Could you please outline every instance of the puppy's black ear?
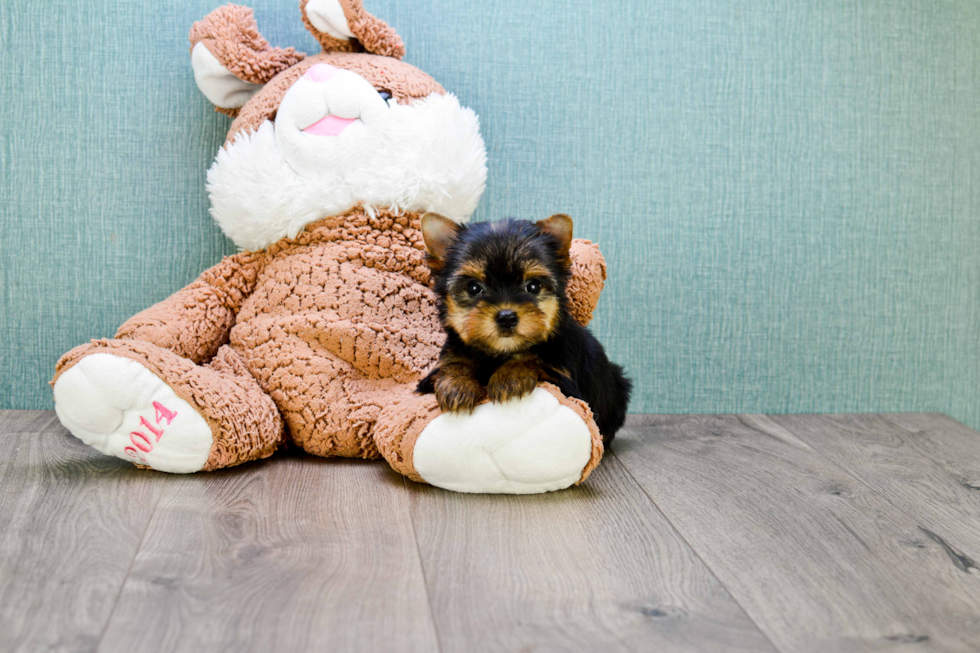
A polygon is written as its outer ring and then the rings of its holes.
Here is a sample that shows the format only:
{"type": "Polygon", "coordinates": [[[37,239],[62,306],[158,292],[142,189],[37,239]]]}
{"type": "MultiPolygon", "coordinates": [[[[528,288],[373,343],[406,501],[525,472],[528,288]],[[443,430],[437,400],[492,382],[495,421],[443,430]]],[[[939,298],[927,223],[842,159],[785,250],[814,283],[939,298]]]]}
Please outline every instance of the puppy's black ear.
{"type": "Polygon", "coordinates": [[[572,220],[568,215],[562,214],[555,214],[546,219],[536,223],[539,228],[545,233],[553,237],[558,242],[558,254],[560,259],[568,261],[570,247],[573,236],[573,224],[572,220]]]}
{"type": "Polygon", "coordinates": [[[423,237],[428,255],[427,260],[432,270],[438,270],[442,268],[448,250],[458,235],[460,228],[458,224],[443,216],[429,211],[421,217],[421,225],[423,237]]]}

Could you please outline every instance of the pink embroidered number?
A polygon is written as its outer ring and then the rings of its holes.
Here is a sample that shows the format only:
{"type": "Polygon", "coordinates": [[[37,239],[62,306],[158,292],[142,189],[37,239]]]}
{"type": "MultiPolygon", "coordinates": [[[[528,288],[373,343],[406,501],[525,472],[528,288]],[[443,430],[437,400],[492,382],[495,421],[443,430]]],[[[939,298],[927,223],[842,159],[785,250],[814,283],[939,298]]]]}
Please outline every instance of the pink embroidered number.
{"type": "Polygon", "coordinates": [[[153,440],[143,432],[139,430],[131,432],[130,439],[132,446],[128,446],[123,450],[128,456],[138,458],[143,464],[147,462],[141,453],[149,453],[153,448],[154,442],[159,442],[164,434],[164,426],[170,426],[177,413],[167,408],[158,402],[153,402],[155,426],[150,423],[144,416],[140,417],[141,426],[150,432],[156,438],[153,440]],[[165,421],[165,425],[161,423],[165,421]]]}
{"type": "Polygon", "coordinates": [[[135,431],[130,433],[130,439],[133,445],[140,450],[144,452],[148,452],[152,450],[152,444],[147,436],[138,431],[135,431]]]}
{"type": "Polygon", "coordinates": [[[146,418],[141,416],[141,424],[144,426],[156,436],[156,441],[159,441],[161,436],[163,435],[163,430],[154,428],[146,419],[146,418]]]}
{"type": "Polygon", "coordinates": [[[158,402],[152,402],[155,410],[155,415],[157,424],[160,424],[161,417],[166,419],[168,426],[177,415],[176,412],[171,411],[158,402]]]}

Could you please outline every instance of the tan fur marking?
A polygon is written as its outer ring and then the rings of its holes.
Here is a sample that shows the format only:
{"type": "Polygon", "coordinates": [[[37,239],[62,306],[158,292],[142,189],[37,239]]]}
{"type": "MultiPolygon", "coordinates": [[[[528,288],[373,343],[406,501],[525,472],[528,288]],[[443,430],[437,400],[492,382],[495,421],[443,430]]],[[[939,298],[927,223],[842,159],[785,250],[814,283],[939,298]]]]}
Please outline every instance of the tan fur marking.
{"type": "Polygon", "coordinates": [[[545,367],[541,380],[547,382],[558,383],[560,378],[571,379],[571,372],[565,367],[559,367],[557,368],[550,367],[546,368],[545,367]]]}
{"type": "Polygon", "coordinates": [[[541,312],[544,316],[544,323],[543,330],[546,336],[550,336],[556,328],[560,310],[560,305],[556,296],[549,294],[539,300],[538,306],[541,312]]]}
{"type": "Polygon", "coordinates": [[[451,297],[447,299],[447,322],[460,336],[465,343],[493,353],[510,354],[525,350],[534,345],[547,340],[555,328],[559,311],[559,305],[556,297],[548,296],[539,300],[539,305],[528,303],[515,304],[511,303],[495,304],[480,303],[468,311],[454,302],[451,297]],[[515,311],[519,316],[518,327],[510,334],[503,333],[495,321],[498,312],[507,309],[515,311]]]}
{"type": "Polygon", "coordinates": [[[456,331],[465,342],[468,341],[465,334],[466,328],[466,320],[469,313],[465,308],[461,307],[455,302],[450,295],[446,299],[446,311],[447,315],[446,320],[447,324],[456,331]]]}
{"type": "Polygon", "coordinates": [[[523,263],[524,279],[526,281],[537,278],[550,278],[551,275],[548,269],[537,261],[526,261],[523,263]]]}
{"type": "Polygon", "coordinates": [[[458,332],[465,343],[493,351],[501,351],[495,344],[500,338],[499,329],[495,321],[495,317],[500,307],[482,302],[467,312],[463,322],[463,329],[458,332]]]}
{"type": "Polygon", "coordinates": [[[536,388],[538,381],[545,376],[540,361],[536,356],[518,355],[500,366],[490,378],[487,389],[490,400],[496,403],[503,402],[513,398],[519,398],[529,394],[536,388]]]}
{"type": "Polygon", "coordinates": [[[471,362],[466,359],[456,356],[448,356],[439,362],[439,368],[434,386],[437,401],[441,409],[445,412],[464,412],[471,413],[476,405],[483,398],[484,390],[478,381],[471,362]]]}
{"type": "Polygon", "coordinates": [[[458,276],[470,277],[481,281],[485,281],[485,274],[484,265],[482,262],[474,261],[467,261],[457,271],[458,276]]]}

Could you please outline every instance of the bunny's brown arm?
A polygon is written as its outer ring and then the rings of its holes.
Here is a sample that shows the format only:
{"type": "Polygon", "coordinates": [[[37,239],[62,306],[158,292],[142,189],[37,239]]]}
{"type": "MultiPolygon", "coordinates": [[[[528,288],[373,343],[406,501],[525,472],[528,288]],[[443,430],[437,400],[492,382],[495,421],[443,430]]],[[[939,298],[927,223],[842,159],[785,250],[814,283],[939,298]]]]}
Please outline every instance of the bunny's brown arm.
{"type": "Polygon", "coordinates": [[[263,258],[261,253],[243,252],[226,258],[200,275],[197,280],[160,302],[131,317],[121,326],[116,334],[117,339],[138,340],[156,345],[199,364],[211,358],[222,344],[226,343],[241,305],[254,289],[258,273],[262,266],[263,258]]]}
{"type": "Polygon", "coordinates": [[[567,293],[569,301],[569,311],[576,321],[585,326],[590,322],[595,309],[606,278],[606,265],[605,260],[597,245],[583,239],[574,239],[569,251],[572,275],[567,286],[567,293]]]}

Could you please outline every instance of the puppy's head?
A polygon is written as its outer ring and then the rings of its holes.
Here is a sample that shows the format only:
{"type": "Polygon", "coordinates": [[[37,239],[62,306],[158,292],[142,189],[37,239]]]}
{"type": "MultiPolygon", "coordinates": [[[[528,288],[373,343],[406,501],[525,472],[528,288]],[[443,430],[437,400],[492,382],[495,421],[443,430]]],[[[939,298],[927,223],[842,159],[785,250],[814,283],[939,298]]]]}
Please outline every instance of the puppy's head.
{"type": "Polygon", "coordinates": [[[461,226],[437,214],[429,213],[422,217],[422,229],[444,326],[453,331],[468,345],[492,355],[511,355],[548,340],[559,326],[566,302],[565,291],[570,266],[569,253],[572,237],[572,220],[566,215],[558,214],[537,223],[515,220],[461,226]]]}

